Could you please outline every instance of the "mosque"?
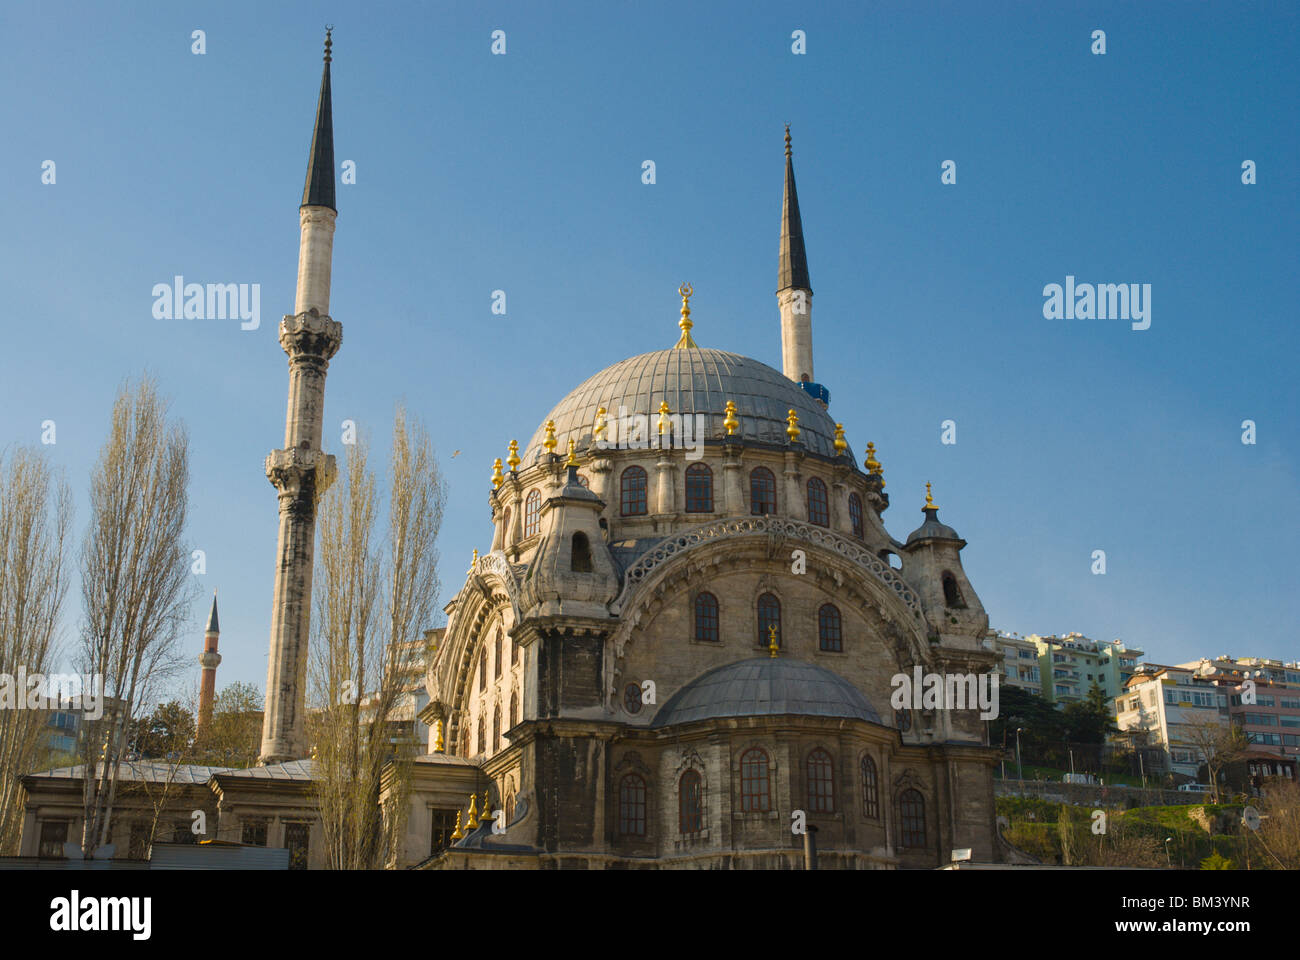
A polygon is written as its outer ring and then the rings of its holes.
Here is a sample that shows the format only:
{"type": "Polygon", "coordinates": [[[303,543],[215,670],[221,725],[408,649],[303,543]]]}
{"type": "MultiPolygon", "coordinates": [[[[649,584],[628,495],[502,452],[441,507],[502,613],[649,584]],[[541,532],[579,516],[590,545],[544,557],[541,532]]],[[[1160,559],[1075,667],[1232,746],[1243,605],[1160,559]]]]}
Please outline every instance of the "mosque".
{"type": "MultiPolygon", "coordinates": [[[[999,759],[977,709],[892,708],[893,681],[899,674],[982,675],[997,669],[997,655],[980,647],[989,620],[961,564],[962,540],[927,492],[920,525],[899,541],[881,520],[891,501],[875,446],[868,443],[861,467],[814,371],[811,282],[787,128],[776,294],[782,341],[781,370],[742,354],[696,344],[684,284],[677,343],[614,363],[578,384],[545,413],[523,451],[513,440],[490,474],[491,543],[445,608],[449,620],[428,663],[421,719],[430,735],[399,801],[410,805],[400,865],[440,869],[802,868],[814,842],[819,869],[935,868],[960,855],[991,863],[1010,856],[995,826],[993,770],[999,759]]],[[[311,778],[303,723],[316,500],[335,470],[320,444],[326,372],[342,343],[342,324],[329,315],[332,243],[336,219],[329,39],[302,206],[297,303],[278,329],[291,377],[285,441],[265,462],[279,501],[278,555],[260,769],[202,775],[224,835],[249,837],[247,824],[272,823],[262,844],[285,845],[292,826],[313,865],[322,858],[303,784],[311,778]]]]}

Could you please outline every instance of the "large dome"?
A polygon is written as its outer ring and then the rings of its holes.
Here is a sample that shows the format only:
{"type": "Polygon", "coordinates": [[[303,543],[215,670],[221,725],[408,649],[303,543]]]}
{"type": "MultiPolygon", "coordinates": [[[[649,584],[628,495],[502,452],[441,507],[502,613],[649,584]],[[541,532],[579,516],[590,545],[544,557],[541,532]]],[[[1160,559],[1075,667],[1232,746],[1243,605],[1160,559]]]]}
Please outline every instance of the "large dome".
{"type": "Polygon", "coordinates": [[[542,456],[546,420],[555,420],[558,453],[564,452],[571,437],[580,451],[589,445],[598,407],[605,407],[611,421],[619,415],[620,405],[630,415],[648,415],[650,429],[653,434],[660,403],[666,400],[671,414],[706,414],[704,438],[721,439],[725,434],[725,405],[728,400],[735,401],[740,425],[736,434],[745,441],[785,445],[788,410],[794,409],[799,417],[800,440],[809,452],[834,457],[834,422],[822,407],[782,373],[752,358],[721,350],[692,348],[660,350],[625,359],[589,377],[559,402],[537,428],[525,452],[523,463],[531,466],[542,456]]]}
{"type": "Polygon", "coordinates": [[[782,657],[759,657],[736,662],[709,670],[677,691],[661,708],[651,724],[655,728],[713,718],[777,715],[793,715],[852,718],[880,724],[878,714],[853,684],[829,670],[811,663],[782,657]]]}

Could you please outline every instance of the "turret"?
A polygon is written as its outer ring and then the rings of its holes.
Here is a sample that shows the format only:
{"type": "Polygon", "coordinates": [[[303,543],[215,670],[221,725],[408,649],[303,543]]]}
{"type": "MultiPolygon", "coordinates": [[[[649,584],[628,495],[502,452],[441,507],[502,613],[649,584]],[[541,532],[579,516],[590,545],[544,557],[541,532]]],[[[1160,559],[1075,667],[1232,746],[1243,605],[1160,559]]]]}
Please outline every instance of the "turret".
{"type": "Polygon", "coordinates": [[[606,503],[580,483],[577,475],[578,465],[574,452],[574,441],[570,440],[565,482],[558,492],[543,503],[540,510],[542,538],[529,569],[524,588],[524,606],[530,616],[560,616],[609,618],[608,604],[617,596],[619,584],[612,558],[599,526],[599,519],[606,503]]]}
{"type": "Polygon", "coordinates": [[[940,522],[937,515],[939,508],[932,498],[931,484],[927,483],[926,501],[922,509],[926,520],[908,536],[904,550],[902,575],[918,593],[930,622],[938,628],[941,636],[952,634],[981,638],[988,629],[988,618],[977,595],[967,579],[960,560],[960,552],[967,544],[953,528],[940,522]]]}

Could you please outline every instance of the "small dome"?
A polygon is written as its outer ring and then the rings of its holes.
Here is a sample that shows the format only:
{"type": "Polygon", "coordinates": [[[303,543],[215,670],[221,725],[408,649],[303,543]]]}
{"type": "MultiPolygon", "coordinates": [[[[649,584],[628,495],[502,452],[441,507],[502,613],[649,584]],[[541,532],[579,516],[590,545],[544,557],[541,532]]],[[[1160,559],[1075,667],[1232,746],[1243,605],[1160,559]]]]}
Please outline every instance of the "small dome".
{"type": "Polygon", "coordinates": [[[776,715],[795,715],[854,718],[880,724],[878,714],[853,684],[829,670],[810,663],[779,656],[747,659],[709,670],[677,691],[660,709],[651,726],[656,728],[713,718],[776,715]]]}
{"type": "Polygon", "coordinates": [[[705,414],[703,438],[719,440],[725,436],[725,407],[728,400],[735,401],[740,425],[736,434],[742,441],[786,445],[787,411],[796,410],[801,443],[808,452],[835,458],[835,423],[823,407],[807,392],[777,370],[751,358],[718,349],[669,349],[626,358],[589,377],[560,401],[544,419],[528,445],[522,462],[531,467],[542,455],[546,420],[554,420],[558,451],[563,451],[571,437],[582,451],[590,443],[598,408],[604,407],[611,424],[624,406],[628,416],[646,415],[651,433],[655,431],[660,402],[667,402],[671,414],[705,414]]]}
{"type": "Polygon", "coordinates": [[[914,543],[931,539],[949,540],[965,543],[953,528],[937,520],[937,509],[925,509],[926,518],[922,525],[907,536],[906,545],[910,546],[914,543]]]}

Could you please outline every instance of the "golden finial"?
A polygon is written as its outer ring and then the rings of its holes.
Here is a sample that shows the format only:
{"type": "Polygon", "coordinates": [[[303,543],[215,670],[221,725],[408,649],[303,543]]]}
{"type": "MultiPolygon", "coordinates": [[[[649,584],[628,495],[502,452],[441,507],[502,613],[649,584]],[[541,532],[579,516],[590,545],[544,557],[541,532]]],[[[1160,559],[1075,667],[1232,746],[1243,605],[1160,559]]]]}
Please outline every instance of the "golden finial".
{"type": "Polygon", "coordinates": [[[693,287],[688,283],[683,283],[679,288],[678,293],[682,297],[681,318],[678,325],[682,332],[681,336],[674,348],[679,349],[698,349],[697,345],[691,336],[690,331],[693,326],[690,316],[689,298],[693,295],[693,287]]]}
{"type": "Polygon", "coordinates": [[[791,147],[790,125],[787,123],[785,126],[785,154],[787,159],[790,159],[792,154],[791,147]]]}
{"type": "Polygon", "coordinates": [[[478,553],[477,548],[473,548],[473,552],[471,566],[467,571],[467,575],[472,574],[477,564],[478,558],[478,553]]]}
{"type": "Polygon", "coordinates": [[[726,429],[726,436],[733,436],[737,427],[739,426],[739,421],[736,415],[736,402],[728,400],[726,404],[725,411],[726,415],[723,424],[726,429]]]}
{"type": "Polygon", "coordinates": [[[502,459],[497,457],[494,461],[493,470],[491,479],[494,489],[498,489],[504,481],[502,469],[502,459]]]}
{"type": "Polygon", "coordinates": [[[849,447],[844,437],[844,427],[842,423],[837,423],[835,428],[834,443],[834,448],[837,455],[843,455],[849,447]]]}
{"type": "Polygon", "coordinates": [[[603,440],[607,429],[607,412],[606,407],[598,407],[596,421],[593,430],[593,434],[596,440],[603,440]]]}
{"type": "Polygon", "coordinates": [[[769,644],[768,646],[770,658],[777,658],[779,648],[776,637],[776,625],[769,625],[769,644]]]}
{"type": "Polygon", "coordinates": [[[926,502],[922,509],[924,512],[928,510],[933,510],[937,511],[939,509],[938,505],[934,503],[931,493],[931,483],[927,481],[926,486],[927,491],[926,498],[926,502]]]}
{"type": "Polygon", "coordinates": [[[568,441],[568,457],[566,461],[566,467],[577,467],[580,466],[575,453],[576,447],[576,442],[572,437],[568,441]]]}
{"type": "Polygon", "coordinates": [[[489,789],[485,788],[483,798],[483,814],[481,820],[484,823],[490,823],[496,818],[490,811],[489,796],[489,789]]]}
{"type": "Polygon", "coordinates": [[[670,424],[669,417],[670,409],[665,399],[660,403],[658,421],[658,432],[661,437],[670,424]]]}
{"type": "Polygon", "coordinates": [[[543,445],[552,455],[557,444],[555,433],[555,424],[554,420],[547,420],[545,427],[545,437],[543,445]]]}
{"type": "Polygon", "coordinates": [[[795,409],[789,409],[787,419],[788,425],[786,432],[791,443],[797,442],[801,433],[801,429],[797,426],[798,418],[795,409]]]}
{"type": "Polygon", "coordinates": [[[436,752],[440,753],[445,752],[445,745],[444,734],[445,722],[441,718],[436,721],[437,725],[435,743],[434,747],[436,752]]]}
{"type": "Polygon", "coordinates": [[[453,840],[459,840],[463,839],[465,835],[462,830],[461,821],[461,811],[457,809],[455,828],[450,837],[453,840]]]}
{"type": "Polygon", "coordinates": [[[506,461],[512,473],[516,470],[521,461],[518,455],[518,440],[511,440],[509,444],[509,455],[506,461]]]}
{"type": "Polygon", "coordinates": [[[881,489],[886,485],[883,479],[882,465],[876,458],[876,451],[873,442],[869,442],[867,446],[867,458],[865,464],[869,475],[881,476],[881,489]]]}
{"type": "Polygon", "coordinates": [[[467,828],[471,830],[475,829],[479,826],[479,822],[477,812],[477,797],[475,793],[471,793],[468,813],[467,828]]]}

